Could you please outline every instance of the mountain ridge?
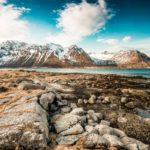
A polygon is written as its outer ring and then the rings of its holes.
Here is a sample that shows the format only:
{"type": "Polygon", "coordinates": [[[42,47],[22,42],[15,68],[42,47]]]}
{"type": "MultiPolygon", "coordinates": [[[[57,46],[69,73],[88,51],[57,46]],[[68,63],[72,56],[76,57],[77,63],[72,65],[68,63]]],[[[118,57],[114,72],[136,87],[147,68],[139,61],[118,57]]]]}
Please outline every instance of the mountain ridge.
{"type": "Polygon", "coordinates": [[[23,42],[11,41],[7,41],[0,44],[0,66],[3,67],[100,67],[107,66],[112,67],[110,66],[116,67],[131,68],[150,67],[150,57],[143,53],[137,50],[123,50],[115,53],[111,53],[106,51],[98,54],[93,52],[88,53],[83,49],[79,47],[76,45],[72,45],[69,47],[65,48],[58,44],[51,43],[43,45],[35,44],[30,44],[23,42]]]}

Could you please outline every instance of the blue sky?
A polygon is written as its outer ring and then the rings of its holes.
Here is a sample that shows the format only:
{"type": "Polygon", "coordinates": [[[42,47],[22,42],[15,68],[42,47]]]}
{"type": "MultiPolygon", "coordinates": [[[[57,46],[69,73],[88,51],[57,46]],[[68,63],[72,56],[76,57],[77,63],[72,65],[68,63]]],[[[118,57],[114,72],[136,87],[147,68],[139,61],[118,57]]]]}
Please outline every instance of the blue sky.
{"type": "Polygon", "coordinates": [[[113,51],[121,49],[141,49],[146,52],[149,52],[150,42],[150,10],[149,8],[150,4],[150,0],[82,0],[16,0],[0,0],[0,22],[4,22],[2,23],[0,31],[0,41],[9,40],[22,40],[33,43],[45,43],[50,42],[59,43],[64,46],[68,46],[72,44],[76,44],[90,51],[97,51],[108,50],[113,51]]]}

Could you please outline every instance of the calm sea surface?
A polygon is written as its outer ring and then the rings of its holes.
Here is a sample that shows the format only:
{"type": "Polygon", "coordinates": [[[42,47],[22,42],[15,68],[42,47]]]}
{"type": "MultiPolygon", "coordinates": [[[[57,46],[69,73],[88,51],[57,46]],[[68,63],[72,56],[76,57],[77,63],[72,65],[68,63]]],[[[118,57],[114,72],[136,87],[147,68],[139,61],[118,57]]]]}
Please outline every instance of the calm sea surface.
{"type": "MultiPolygon", "coordinates": [[[[24,70],[29,70],[33,71],[31,70],[42,72],[47,72],[64,73],[82,73],[99,74],[117,74],[121,75],[138,76],[142,76],[150,78],[150,68],[144,69],[124,69],[108,68],[87,68],[89,69],[85,68],[87,69],[71,68],[72,69],[66,68],[68,69],[64,68],[24,68],[24,70]]],[[[21,69],[23,68],[13,69],[11,68],[11,70],[16,70],[21,69]]],[[[0,69],[0,70],[4,70],[5,69],[0,69]]],[[[6,68],[9,69],[10,69],[10,68],[6,68]]]]}

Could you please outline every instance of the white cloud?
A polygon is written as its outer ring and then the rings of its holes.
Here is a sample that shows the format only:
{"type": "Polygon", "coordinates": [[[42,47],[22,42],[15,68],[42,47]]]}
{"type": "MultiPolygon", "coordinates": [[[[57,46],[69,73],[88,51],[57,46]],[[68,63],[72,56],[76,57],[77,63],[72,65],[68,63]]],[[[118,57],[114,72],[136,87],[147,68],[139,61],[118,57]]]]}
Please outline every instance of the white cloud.
{"type": "Polygon", "coordinates": [[[115,39],[111,38],[112,39],[107,39],[103,41],[105,43],[109,45],[117,45],[119,41],[117,40],[119,39],[115,39]]]}
{"type": "Polygon", "coordinates": [[[130,41],[132,38],[131,36],[126,36],[121,40],[126,43],[130,41]]]}
{"type": "Polygon", "coordinates": [[[106,4],[104,0],[98,0],[98,3],[96,4],[89,4],[84,0],[79,4],[74,4],[74,3],[66,5],[66,6],[63,11],[62,9],[60,12],[58,20],[57,27],[62,29],[62,32],[54,36],[52,35],[48,37],[48,41],[50,42],[59,43],[63,45],[68,45],[73,44],[80,41],[85,37],[95,33],[104,27],[104,26],[109,18],[110,19],[112,16],[109,12],[110,11],[106,8],[106,4]]]}
{"type": "Polygon", "coordinates": [[[26,40],[28,36],[29,32],[28,26],[28,22],[24,20],[20,19],[21,15],[26,11],[27,11],[31,10],[23,7],[20,8],[16,7],[12,4],[8,4],[6,0],[0,0],[0,43],[1,41],[10,40],[26,40]]]}
{"type": "Polygon", "coordinates": [[[0,0],[0,3],[6,3],[6,0],[0,0]]]}
{"type": "Polygon", "coordinates": [[[114,38],[103,39],[101,38],[96,40],[98,41],[96,42],[101,42],[101,43],[113,46],[117,45],[119,42],[119,40],[114,38]]]}

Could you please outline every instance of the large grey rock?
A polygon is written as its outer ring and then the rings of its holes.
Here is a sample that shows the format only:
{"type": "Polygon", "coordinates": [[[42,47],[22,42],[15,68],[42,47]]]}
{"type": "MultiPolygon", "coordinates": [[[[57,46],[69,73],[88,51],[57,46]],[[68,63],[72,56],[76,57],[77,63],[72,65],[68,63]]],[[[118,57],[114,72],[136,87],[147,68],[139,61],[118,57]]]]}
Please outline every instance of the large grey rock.
{"type": "Polygon", "coordinates": [[[91,133],[95,130],[93,126],[91,126],[87,125],[85,128],[85,130],[89,133],[91,133]]]}
{"type": "Polygon", "coordinates": [[[64,131],[59,134],[63,136],[70,135],[75,135],[83,133],[84,130],[82,126],[78,123],[77,124],[70,128],[65,131],[64,131]]]}
{"type": "Polygon", "coordinates": [[[70,103],[70,107],[73,109],[77,108],[77,107],[76,103],[70,103]]]}
{"type": "Polygon", "coordinates": [[[129,150],[136,150],[137,147],[139,150],[149,150],[150,148],[150,146],[143,143],[137,140],[126,136],[127,137],[124,137],[121,139],[122,141],[126,146],[129,150]]]}
{"type": "Polygon", "coordinates": [[[42,86],[40,85],[27,82],[22,82],[18,85],[18,89],[21,90],[25,90],[38,89],[45,89],[45,86],[42,86]]]}
{"type": "Polygon", "coordinates": [[[20,146],[25,146],[27,150],[28,149],[36,149],[43,150],[46,146],[47,148],[47,142],[49,139],[49,134],[47,117],[47,113],[39,104],[36,97],[30,98],[24,97],[20,99],[15,101],[12,101],[13,106],[11,105],[6,105],[4,110],[2,111],[0,115],[0,149],[15,149],[19,143],[20,146]]]}
{"type": "Polygon", "coordinates": [[[51,83],[50,85],[49,83],[49,88],[53,89],[57,92],[66,93],[72,93],[76,90],[73,88],[62,84],[56,83],[51,83]]]}
{"type": "Polygon", "coordinates": [[[105,120],[101,120],[100,124],[103,125],[105,125],[110,126],[110,122],[105,120]]]}
{"type": "Polygon", "coordinates": [[[72,110],[71,109],[69,106],[65,106],[61,108],[61,112],[64,113],[68,113],[72,110]]]}
{"type": "Polygon", "coordinates": [[[98,141],[99,135],[94,133],[90,133],[92,134],[88,134],[86,137],[85,141],[83,142],[83,146],[86,148],[92,148],[96,147],[98,141]]]}
{"type": "Polygon", "coordinates": [[[118,129],[117,129],[110,127],[107,125],[99,124],[101,125],[96,125],[95,128],[99,133],[100,135],[109,134],[114,135],[120,138],[121,137],[125,137],[126,135],[124,132],[118,129]]]}
{"type": "Polygon", "coordinates": [[[76,115],[70,114],[66,114],[64,115],[63,115],[56,119],[54,125],[57,133],[59,133],[68,129],[72,126],[76,124],[81,121],[81,117],[76,115]]]}
{"type": "Polygon", "coordinates": [[[103,137],[108,140],[110,146],[117,147],[124,147],[124,145],[118,137],[114,135],[104,134],[103,137]]]}
{"type": "Polygon", "coordinates": [[[48,109],[49,104],[52,104],[54,102],[55,98],[55,94],[51,92],[43,94],[42,94],[39,101],[42,106],[43,106],[45,110],[49,110],[48,109]]]}
{"type": "Polygon", "coordinates": [[[26,78],[22,77],[18,77],[15,82],[19,84],[19,83],[24,82],[34,83],[33,80],[26,78]]]}
{"type": "Polygon", "coordinates": [[[105,138],[101,136],[99,136],[97,143],[97,147],[103,147],[101,146],[107,147],[109,145],[109,141],[105,138]]]}
{"type": "Polygon", "coordinates": [[[84,108],[77,108],[73,109],[70,113],[70,114],[75,115],[79,115],[80,116],[85,115],[86,112],[82,109],[84,108]]]}
{"type": "Polygon", "coordinates": [[[78,135],[71,135],[67,136],[60,136],[56,138],[56,142],[60,145],[70,145],[75,144],[76,141],[78,141],[78,139],[82,136],[78,135]]]}
{"type": "Polygon", "coordinates": [[[69,103],[68,102],[67,100],[60,100],[62,101],[57,101],[59,107],[60,106],[65,106],[69,103]]]}

